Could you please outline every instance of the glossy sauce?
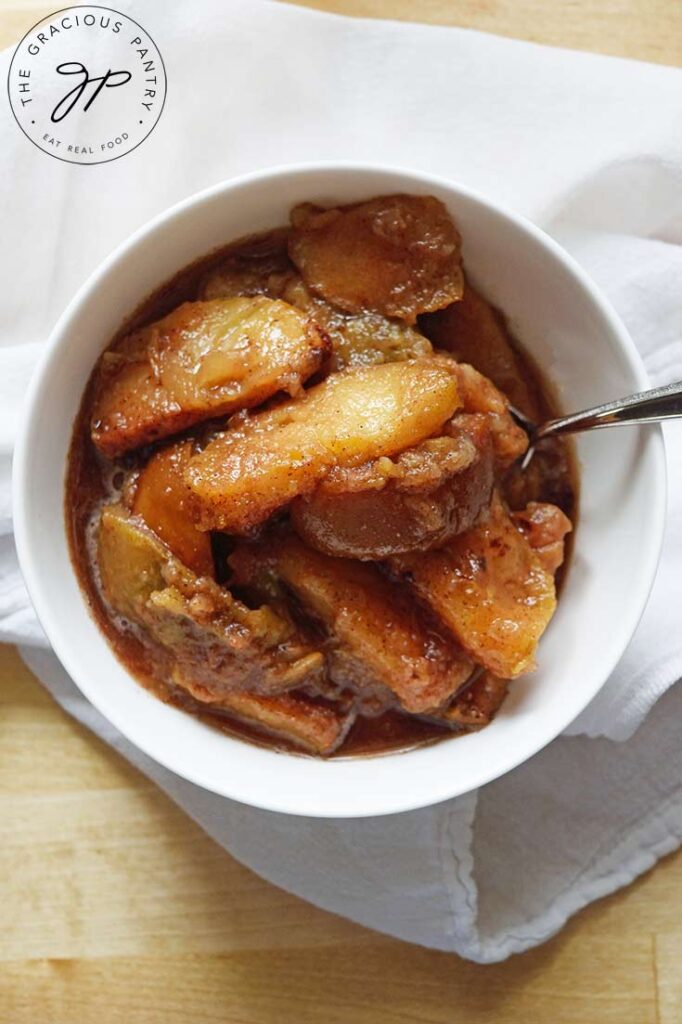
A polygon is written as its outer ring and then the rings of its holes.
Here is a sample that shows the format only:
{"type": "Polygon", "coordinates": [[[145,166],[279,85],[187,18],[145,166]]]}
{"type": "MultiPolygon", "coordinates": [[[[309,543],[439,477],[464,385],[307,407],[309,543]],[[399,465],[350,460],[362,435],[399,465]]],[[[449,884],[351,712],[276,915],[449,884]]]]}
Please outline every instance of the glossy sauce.
{"type": "MultiPolygon", "coordinates": [[[[161,699],[195,715],[223,731],[255,743],[307,756],[280,738],[272,738],[222,712],[211,711],[169,681],[168,659],[164,651],[147,639],[143,640],[135,627],[116,617],[106,608],[100,593],[91,532],[100,505],[120,497],[121,471],[144,465],[155,446],[151,446],[123,457],[113,466],[97,453],[90,438],[90,420],[94,386],[94,375],[86,390],[75,424],[68,466],[65,499],[65,512],[73,564],[91,611],[121,661],[140,682],[161,699]]],[[[283,248],[287,232],[278,230],[233,243],[188,266],[148,298],[123,325],[110,344],[114,344],[131,331],[163,317],[182,302],[195,299],[201,282],[211,270],[233,255],[271,262],[275,272],[287,263],[283,248]]],[[[547,501],[558,505],[576,525],[577,489],[572,447],[563,438],[545,441],[532,463],[530,474],[521,474],[513,467],[501,487],[511,509],[523,508],[528,501],[547,501]]],[[[408,749],[455,735],[451,730],[430,721],[390,711],[376,717],[358,717],[336,757],[343,757],[383,753],[408,749]]],[[[528,396],[523,411],[539,419],[554,417],[559,413],[550,388],[530,359],[507,331],[528,396]]],[[[218,582],[226,582],[220,571],[230,539],[214,535],[214,550],[224,557],[217,558],[218,582]]],[[[557,579],[558,588],[570,558],[571,534],[566,539],[566,559],[557,579]]],[[[419,328],[434,341],[429,322],[433,314],[420,320],[419,328]]],[[[494,311],[499,323],[505,323],[500,313],[494,311]]],[[[193,433],[207,430],[205,423],[193,433]]]]}

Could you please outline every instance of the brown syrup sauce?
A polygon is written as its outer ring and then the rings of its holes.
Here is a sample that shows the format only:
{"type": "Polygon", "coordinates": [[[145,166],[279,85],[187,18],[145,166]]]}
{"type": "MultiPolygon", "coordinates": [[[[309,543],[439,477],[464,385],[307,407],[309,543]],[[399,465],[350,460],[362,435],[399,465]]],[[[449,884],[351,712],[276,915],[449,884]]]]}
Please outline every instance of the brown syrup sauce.
{"type": "MultiPolygon", "coordinates": [[[[121,661],[140,683],[162,700],[189,712],[224,732],[253,743],[301,755],[301,751],[279,738],[271,737],[225,713],[206,711],[206,707],[170,682],[170,666],[165,652],[105,606],[100,592],[92,529],[102,504],[119,498],[121,470],[144,464],[150,450],[134,453],[113,466],[97,453],[91,441],[89,426],[94,384],[93,373],[76,416],[68,463],[65,494],[65,515],[73,565],[91,612],[121,661]]],[[[188,266],[154,292],[123,323],[110,345],[132,330],[163,317],[184,301],[194,301],[202,279],[228,256],[238,255],[252,256],[282,249],[285,232],[280,229],[231,243],[188,266]]],[[[367,756],[405,750],[458,735],[433,722],[389,711],[376,717],[358,716],[336,757],[367,756]]],[[[535,478],[530,483],[514,475],[503,488],[509,504],[516,509],[524,506],[527,500],[549,501],[559,505],[575,524],[577,505],[577,476],[571,445],[560,439],[547,443],[535,462],[535,478]]],[[[508,333],[536,413],[547,419],[559,413],[551,388],[526,352],[508,333]]],[[[566,538],[566,559],[556,581],[559,588],[570,559],[572,534],[566,538]]]]}

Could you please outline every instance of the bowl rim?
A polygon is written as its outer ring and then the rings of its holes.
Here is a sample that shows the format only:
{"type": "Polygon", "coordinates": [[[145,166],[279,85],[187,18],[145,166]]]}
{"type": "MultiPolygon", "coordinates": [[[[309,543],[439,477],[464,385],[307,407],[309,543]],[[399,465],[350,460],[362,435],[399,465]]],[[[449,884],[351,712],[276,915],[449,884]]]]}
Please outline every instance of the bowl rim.
{"type": "MultiPolygon", "coordinates": [[[[27,387],[14,453],[12,475],[14,533],[19,564],[32,604],[53,650],[81,693],[127,740],[161,766],[205,790],[267,811],[324,818],[353,818],[383,816],[431,806],[481,787],[529,760],[565,730],[600,691],[624,653],[641,618],[652,588],[661,552],[666,516],[667,483],[663,433],[660,424],[649,428],[648,448],[653,485],[647,528],[639,558],[639,599],[633,602],[620,633],[620,642],[611,646],[608,668],[584,699],[567,703],[564,715],[557,715],[548,730],[539,729],[520,755],[515,748],[491,770],[479,765],[463,789],[454,781],[440,786],[434,778],[432,797],[406,798],[397,793],[374,804],[371,797],[364,798],[362,809],[352,806],[335,806],[332,813],[325,807],[301,809],[294,799],[279,799],[269,793],[257,800],[243,794],[237,784],[205,777],[191,765],[173,763],[173,758],[157,751],[151,737],[131,739],[125,718],[110,708],[74,663],[63,627],[56,621],[50,600],[44,592],[40,569],[30,543],[29,465],[32,448],[31,436],[41,396],[52,367],[68,337],[69,324],[83,302],[136,247],[165,224],[221,194],[261,182],[321,173],[383,174],[411,179],[416,187],[432,187],[461,196],[511,222],[518,231],[541,245],[577,282],[600,313],[641,390],[650,386],[642,360],[629,334],[614,309],[580,264],[554,239],[522,215],[454,180],[400,165],[329,160],[275,166],[228,178],[190,195],[155,215],[117,245],[83,282],[55,324],[27,387]]],[[[60,506],[60,529],[64,531],[64,517],[60,506]]],[[[138,682],[124,664],[123,669],[138,686],[138,682]]],[[[321,763],[318,759],[309,759],[314,768],[321,763]]],[[[393,754],[385,754],[387,766],[393,754]]]]}

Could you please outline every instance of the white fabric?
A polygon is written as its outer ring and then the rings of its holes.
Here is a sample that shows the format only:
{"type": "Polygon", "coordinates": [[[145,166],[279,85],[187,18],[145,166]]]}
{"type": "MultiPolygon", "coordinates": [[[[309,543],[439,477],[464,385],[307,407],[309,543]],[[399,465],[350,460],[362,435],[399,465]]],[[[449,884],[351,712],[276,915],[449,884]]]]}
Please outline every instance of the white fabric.
{"type": "MultiPolygon", "coordinates": [[[[461,30],[338,18],[259,0],[170,5],[157,0],[119,3],[152,33],[165,58],[169,85],[167,107],[153,135],[138,150],[113,163],[84,169],[50,159],[30,145],[14,124],[7,103],[0,104],[0,140],[3,297],[0,320],[0,638],[25,644],[25,659],[61,704],[140,767],[234,855],[277,884],[318,904],[385,932],[482,961],[498,960],[548,938],[583,904],[628,882],[682,840],[682,753],[677,737],[682,717],[682,690],[665,691],[682,675],[679,580],[682,568],[682,428],[667,429],[670,488],[669,523],[659,578],[635,639],[603,692],[562,737],[530,762],[479,792],[434,808],[384,819],[342,822],[293,819],[250,809],[203,792],[159,768],[130,746],[87,704],[47,650],[21,582],[12,545],[8,464],[23,389],[36,353],[61,309],[90,270],[130,231],[175,200],[236,172],[288,162],[343,158],[411,165],[458,179],[536,220],[567,246],[609,295],[632,333],[655,384],[682,377],[682,71],[535,46],[461,30]]],[[[0,57],[0,76],[6,74],[9,54],[0,57]]]]}

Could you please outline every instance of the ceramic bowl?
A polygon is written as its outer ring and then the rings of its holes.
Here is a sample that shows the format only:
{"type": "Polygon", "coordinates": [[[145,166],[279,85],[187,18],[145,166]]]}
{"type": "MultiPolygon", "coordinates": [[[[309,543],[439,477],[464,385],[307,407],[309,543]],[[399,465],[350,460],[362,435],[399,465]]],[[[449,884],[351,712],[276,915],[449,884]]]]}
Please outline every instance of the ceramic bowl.
{"type": "Polygon", "coordinates": [[[74,418],[96,359],[120,325],[150,292],[180,269],[227,242],[286,222],[290,208],[298,202],[345,203],[392,192],[429,193],[444,201],[462,233],[465,264],[474,283],[507,314],[514,332],[556,389],[561,406],[569,412],[647,387],[647,377],[632,341],[611,307],[579,266],[552,239],[526,221],[454,182],[407,170],[351,165],[325,165],[275,169],[229,181],[193,196],[154,219],[119,247],[87,281],[59,320],[31,384],[15,459],[14,491],[16,538],[23,573],[39,618],[59,658],[85,696],[131,742],[168,769],[206,789],[254,806],[292,814],[328,817],[357,817],[406,811],[463,794],[520,765],[560,733],[598,693],[619,660],[640,618],[655,574],[664,521],[665,475],[661,432],[656,426],[594,432],[577,440],[581,498],[573,555],[556,614],[540,644],[537,672],[514,683],[500,714],[483,731],[410,751],[366,758],[324,761],[272,751],[231,738],[149,695],[115,656],[90,613],[71,564],[63,515],[66,461],[74,418]]]}

